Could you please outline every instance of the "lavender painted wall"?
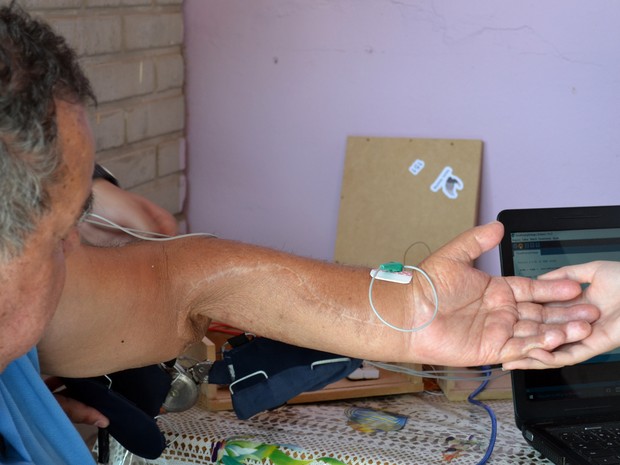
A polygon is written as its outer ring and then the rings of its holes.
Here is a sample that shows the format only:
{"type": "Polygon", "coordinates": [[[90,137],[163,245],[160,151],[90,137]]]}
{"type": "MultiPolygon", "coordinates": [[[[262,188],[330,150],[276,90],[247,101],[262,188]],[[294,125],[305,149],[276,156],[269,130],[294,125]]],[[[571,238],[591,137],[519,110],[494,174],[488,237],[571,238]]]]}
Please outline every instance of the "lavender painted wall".
{"type": "MultiPolygon", "coordinates": [[[[335,241],[345,147],[347,135],[482,139],[485,143],[479,222],[488,222],[506,208],[620,203],[620,87],[620,3],[613,0],[553,0],[543,1],[471,0],[463,3],[449,0],[254,0],[184,0],[187,68],[189,200],[187,213],[190,228],[319,258],[331,259],[335,241]]],[[[483,269],[496,273],[499,269],[497,252],[490,252],[478,262],[483,269]]]]}

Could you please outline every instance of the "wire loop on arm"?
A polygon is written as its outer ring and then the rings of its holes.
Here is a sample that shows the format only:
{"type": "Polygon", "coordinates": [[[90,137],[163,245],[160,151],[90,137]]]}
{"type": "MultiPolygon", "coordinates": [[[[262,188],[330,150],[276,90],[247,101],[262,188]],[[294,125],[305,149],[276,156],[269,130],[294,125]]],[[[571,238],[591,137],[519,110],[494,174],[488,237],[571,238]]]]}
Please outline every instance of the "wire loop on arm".
{"type": "Polygon", "coordinates": [[[372,278],[369,287],[369,303],[374,313],[381,322],[387,326],[397,331],[406,332],[416,332],[422,330],[431,324],[438,314],[438,295],[434,284],[429,276],[425,271],[418,267],[406,265],[401,268],[412,270],[422,274],[429,284],[433,293],[434,309],[432,316],[427,322],[419,326],[411,328],[402,328],[394,325],[385,320],[380,314],[374,305],[372,297],[372,291],[374,283],[378,273],[371,274],[372,278]]]}

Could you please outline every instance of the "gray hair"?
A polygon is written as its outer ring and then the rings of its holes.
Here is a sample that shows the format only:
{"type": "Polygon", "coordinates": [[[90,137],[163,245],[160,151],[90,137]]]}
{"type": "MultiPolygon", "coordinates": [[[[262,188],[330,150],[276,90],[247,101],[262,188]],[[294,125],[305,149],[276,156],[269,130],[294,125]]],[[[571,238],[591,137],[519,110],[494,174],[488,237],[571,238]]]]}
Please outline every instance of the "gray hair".
{"type": "Polygon", "coordinates": [[[10,6],[0,7],[0,260],[8,260],[17,256],[23,251],[25,240],[36,228],[37,222],[50,208],[49,188],[61,180],[62,153],[58,148],[55,99],[83,104],[95,98],[89,82],[78,64],[76,55],[63,38],[58,35],[46,24],[29,16],[25,11],[12,2],[10,6]]]}

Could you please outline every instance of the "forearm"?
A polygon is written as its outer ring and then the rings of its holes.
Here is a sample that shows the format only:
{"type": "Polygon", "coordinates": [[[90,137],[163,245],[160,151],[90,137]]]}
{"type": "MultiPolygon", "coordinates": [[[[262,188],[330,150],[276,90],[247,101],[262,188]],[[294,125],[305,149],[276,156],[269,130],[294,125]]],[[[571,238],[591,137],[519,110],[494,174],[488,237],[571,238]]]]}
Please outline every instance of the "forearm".
{"type": "MultiPolygon", "coordinates": [[[[181,281],[195,286],[181,293],[187,300],[190,314],[207,314],[215,319],[258,334],[298,345],[318,348],[338,353],[360,357],[380,356],[395,359],[402,357],[406,340],[404,335],[386,327],[372,313],[368,300],[369,270],[361,267],[347,267],[299,257],[271,250],[221,240],[208,253],[208,266],[195,259],[189,264],[182,257],[174,274],[187,276],[181,281]],[[203,283],[194,278],[204,272],[203,283]]],[[[407,327],[412,324],[413,311],[412,288],[407,286],[377,282],[374,287],[374,300],[394,324],[407,327]]]]}
{"type": "MultiPolygon", "coordinates": [[[[184,239],[161,244],[143,243],[112,249],[96,249],[84,247],[69,260],[67,282],[58,312],[39,347],[42,364],[46,372],[68,376],[87,376],[174,358],[189,344],[205,335],[209,317],[255,333],[292,343],[359,357],[402,358],[407,341],[405,336],[386,327],[373,316],[368,301],[368,269],[344,267],[293,256],[267,249],[216,239],[184,239]]],[[[411,287],[377,282],[374,292],[376,301],[397,326],[412,324],[413,306],[411,287]]]]}

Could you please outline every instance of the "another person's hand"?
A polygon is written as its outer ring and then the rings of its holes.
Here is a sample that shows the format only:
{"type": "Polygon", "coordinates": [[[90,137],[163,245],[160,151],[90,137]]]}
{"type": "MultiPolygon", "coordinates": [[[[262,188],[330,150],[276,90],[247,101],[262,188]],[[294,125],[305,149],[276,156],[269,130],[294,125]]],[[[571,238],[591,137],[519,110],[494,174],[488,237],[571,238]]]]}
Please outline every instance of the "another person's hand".
{"type": "MultiPolygon", "coordinates": [[[[523,359],[532,350],[537,349],[544,354],[563,344],[580,341],[591,333],[590,323],[599,317],[598,308],[586,302],[561,308],[544,304],[548,302],[572,300],[582,292],[578,282],[566,280],[567,276],[556,275],[561,281],[540,281],[517,277],[493,277],[472,267],[473,260],[498,245],[504,232],[501,223],[494,222],[465,232],[433,254],[420,265],[432,278],[439,294],[439,312],[433,323],[421,331],[413,334],[411,352],[420,354],[425,363],[455,366],[477,366],[523,359]]],[[[424,288],[424,293],[418,297],[419,304],[415,308],[427,308],[426,312],[417,312],[412,326],[418,326],[431,316],[433,303],[428,284],[418,275],[418,290],[424,288]]]]}
{"type": "Polygon", "coordinates": [[[519,362],[506,364],[506,368],[515,369],[549,368],[575,364],[620,346],[620,262],[602,261],[597,261],[584,264],[564,267],[540,276],[539,280],[564,279],[571,279],[584,284],[589,284],[583,292],[573,303],[591,303],[601,310],[601,317],[592,324],[592,334],[579,342],[565,345],[550,353],[536,350],[530,353],[530,359],[519,362]]]}
{"type": "MultiPolygon", "coordinates": [[[[122,189],[104,179],[94,179],[93,184],[93,212],[106,218],[123,227],[172,236],[177,234],[177,224],[175,218],[166,210],[150,201],[144,197],[122,189]]],[[[121,231],[95,225],[84,221],[79,227],[80,234],[83,240],[91,244],[100,245],[118,245],[133,240],[133,237],[121,231]]]]}
{"type": "Polygon", "coordinates": [[[57,401],[65,413],[73,423],[90,425],[102,428],[108,427],[109,423],[108,418],[97,410],[85,404],[63,394],[63,390],[58,391],[63,385],[62,381],[57,377],[49,377],[45,379],[45,383],[52,392],[57,401]]]}

